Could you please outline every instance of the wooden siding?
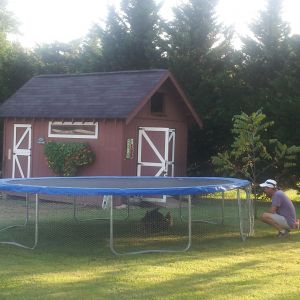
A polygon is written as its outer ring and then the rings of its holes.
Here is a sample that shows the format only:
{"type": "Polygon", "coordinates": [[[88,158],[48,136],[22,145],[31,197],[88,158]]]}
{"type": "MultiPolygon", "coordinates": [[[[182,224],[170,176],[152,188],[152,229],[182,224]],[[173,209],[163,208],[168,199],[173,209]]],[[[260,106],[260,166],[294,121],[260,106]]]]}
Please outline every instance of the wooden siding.
{"type": "Polygon", "coordinates": [[[88,176],[97,175],[122,175],[122,150],[124,121],[111,120],[99,121],[99,135],[98,139],[77,139],[55,138],[48,138],[48,120],[23,120],[7,119],[5,122],[5,137],[4,144],[3,177],[12,177],[12,164],[13,132],[14,124],[32,124],[32,144],[31,177],[48,176],[54,176],[53,172],[49,169],[44,152],[44,144],[37,143],[39,138],[43,138],[46,142],[50,141],[73,142],[86,142],[89,144],[96,155],[96,162],[91,166],[81,169],[78,175],[84,175],[88,176]],[[11,154],[9,159],[9,150],[11,154]]]}
{"type": "Polygon", "coordinates": [[[151,115],[150,98],[133,114],[129,123],[127,118],[120,118],[108,119],[104,118],[98,119],[97,118],[85,119],[85,121],[95,121],[99,123],[98,132],[98,139],[82,139],[48,138],[48,129],[49,119],[45,118],[44,119],[38,118],[33,119],[27,118],[5,118],[4,127],[3,177],[12,177],[12,162],[13,132],[14,124],[32,124],[32,146],[31,177],[48,176],[54,175],[48,166],[44,153],[44,144],[37,143],[41,137],[46,142],[51,141],[74,142],[88,142],[96,156],[96,160],[92,166],[82,168],[77,175],[92,176],[98,175],[109,176],[132,176],[137,175],[137,161],[138,133],[139,127],[158,127],[175,129],[176,136],[175,141],[175,176],[185,176],[187,165],[187,147],[188,123],[193,117],[190,110],[182,99],[182,96],[174,86],[171,81],[167,81],[155,91],[165,93],[165,112],[163,116],[151,115]],[[126,147],[127,139],[133,139],[133,154],[132,158],[126,158],[126,147]],[[11,152],[11,158],[7,157],[9,152],[11,152]]]}
{"type": "Polygon", "coordinates": [[[123,160],[123,175],[136,175],[137,167],[137,157],[138,135],[138,131],[139,127],[158,127],[175,129],[176,135],[175,142],[175,176],[186,176],[187,160],[187,141],[188,129],[187,125],[188,121],[182,103],[173,99],[174,96],[171,91],[164,90],[165,94],[166,115],[160,117],[151,115],[150,101],[147,103],[125,129],[124,138],[125,142],[129,138],[134,138],[134,158],[131,160],[123,160]]]}

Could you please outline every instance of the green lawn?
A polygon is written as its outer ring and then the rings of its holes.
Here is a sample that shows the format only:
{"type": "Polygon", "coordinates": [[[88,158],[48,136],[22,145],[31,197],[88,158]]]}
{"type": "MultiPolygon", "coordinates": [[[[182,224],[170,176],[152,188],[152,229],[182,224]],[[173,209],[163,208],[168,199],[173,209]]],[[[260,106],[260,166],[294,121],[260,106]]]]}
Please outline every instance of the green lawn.
{"type": "MultiPolygon", "coordinates": [[[[289,238],[281,240],[275,239],[275,231],[257,220],[255,228],[255,235],[242,243],[234,226],[210,225],[199,223],[193,223],[193,245],[187,253],[158,253],[124,256],[113,256],[108,247],[109,228],[106,221],[72,224],[71,219],[64,227],[58,217],[54,224],[41,221],[41,234],[44,233],[36,250],[28,250],[0,244],[0,299],[109,299],[269,299],[300,299],[300,231],[292,233],[289,238]]],[[[269,204],[259,206],[260,213],[269,204]]],[[[300,205],[297,204],[297,211],[300,216],[300,205]]],[[[10,211],[10,218],[15,212],[10,211]]],[[[170,239],[176,239],[174,234],[170,239]]]]}

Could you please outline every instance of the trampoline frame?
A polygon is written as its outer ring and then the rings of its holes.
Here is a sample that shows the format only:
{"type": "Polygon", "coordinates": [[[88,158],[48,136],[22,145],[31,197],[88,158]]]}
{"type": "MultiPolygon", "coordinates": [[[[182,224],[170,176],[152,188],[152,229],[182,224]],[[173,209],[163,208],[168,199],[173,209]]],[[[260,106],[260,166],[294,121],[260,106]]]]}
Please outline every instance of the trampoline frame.
{"type": "MultiPolygon", "coordinates": [[[[73,201],[73,217],[75,221],[80,222],[95,220],[109,220],[110,228],[109,246],[112,253],[116,255],[125,255],[146,253],[179,252],[185,252],[191,247],[192,241],[192,227],[191,229],[192,222],[202,222],[209,223],[209,221],[201,220],[192,220],[191,211],[191,194],[177,194],[180,196],[179,209],[180,219],[184,222],[182,215],[182,204],[181,206],[182,196],[188,196],[188,201],[187,237],[187,245],[182,249],[177,250],[161,249],[156,249],[133,251],[121,253],[116,250],[114,244],[114,195],[124,195],[119,193],[111,194],[102,193],[103,197],[110,201],[110,214],[109,218],[78,219],[76,213],[76,200],[74,196],[73,201]]],[[[253,211],[251,211],[251,201],[250,197],[251,191],[250,182],[249,184],[238,187],[230,188],[238,190],[237,191],[238,210],[240,223],[240,234],[243,241],[249,236],[253,235],[254,227],[254,218],[253,211]],[[242,227],[243,225],[240,217],[241,209],[240,187],[246,190],[246,200],[249,204],[249,223],[250,229],[248,234],[243,234],[242,227]]],[[[7,244],[33,250],[38,245],[39,231],[39,203],[40,199],[38,193],[34,193],[35,197],[34,235],[34,242],[32,246],[25,245],[20,243],[8,241],[0,241],[0,244],[7,244]]],[[[25,227],[28,223],[28,206],[29,198],[26,192],[26,215],[24,224],[20,225],[11,225],[0,229],[1,232],[17,227],[25,227]]],[[[224,191],[222,191],[222,219],[221,224],[223,224],[224,218],[224,191]]],[[[129,201],[127,202],[127,215],[125,219],[127,219],[129,215],[129,201]]],[[[0,190],[2,190],[3,186],[0,185],[0,190]]],[[[118,178],[116,177],[108,177],[111,178],[118,178]]],[[[193,194],[200,194],[196,192],[193,194]]],[[[173,195],[177,195],[174,192],[173,195]]]]}
{"type": "Polygon", "coordinates": [[[114,224],[113,219],[114,221],[113,212],[113,198],[111,195],[110,218],[110,243],[109,241],[110,248],[113,254],[118,255],[138,254],[147,253],[160,253],[164,252],[165,253],[184,252],[188,250],[191,246],[192,233],[191,226],[192,222],[191,217],[191,195],[188,195],[188,222],[187,226],[188,230],[188,239],[187,244],[183,249],[179,250],[158,249],[156,251],[155,249],[147,250],[134,251],[122,253],[117,251],[114,246],[114,224]]]}

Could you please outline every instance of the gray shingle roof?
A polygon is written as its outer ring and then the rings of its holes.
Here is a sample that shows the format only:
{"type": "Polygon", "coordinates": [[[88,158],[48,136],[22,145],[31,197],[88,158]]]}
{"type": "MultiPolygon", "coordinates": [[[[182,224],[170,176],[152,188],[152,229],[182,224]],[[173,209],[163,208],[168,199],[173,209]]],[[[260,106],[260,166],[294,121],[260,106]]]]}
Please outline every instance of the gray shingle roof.
{"type": "Polygon", "coordinates": [[[140,71],[131,71],[100,73],[83,74],[73,75],[46,75],[34,77],[30,80],[13,95],[0,106],[0,117],[46,118],[126,118],[146,97],[150,97],[161,84],[167,79],[170,74],[168,70],[142,70],[140,71]]]}

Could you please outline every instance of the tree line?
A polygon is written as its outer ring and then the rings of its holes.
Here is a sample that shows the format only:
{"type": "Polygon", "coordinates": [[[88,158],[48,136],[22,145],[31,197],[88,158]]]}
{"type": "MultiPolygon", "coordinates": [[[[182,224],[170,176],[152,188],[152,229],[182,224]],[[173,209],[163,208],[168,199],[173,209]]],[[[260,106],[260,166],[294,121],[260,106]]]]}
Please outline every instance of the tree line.
{"type": "MultiPolygon", "coordinates": [[[[188,158],[190,175],[215,175],[211,157],[227,150],[233,142],[231,130],[234,116],[243,113],[250,115],[260,110],[274,125],[268,131],[269,138],[274,137],[288,145],[300,145],[300,134],[296,132],[300,125],[299,117],[300,109],[300,35],[291,35],[291,28],[282,18],[282,7],[285,0],[268,0],[266,6],[250,26],[251,35],[241,37],[242,45],[240,50],[234,47],[236,33],[233,28],[227,27],[220,23],[216,15],[217,0],[188,0],[173,9],[174,19],[165,20],[160,14],[161,5],[154,0],[122,0],[119,11],[110,6],[105,25],[97,24],[92,27],[85,38],[67,43],[56,42],[37,46],[31,50],[26,49],[17,43],[9,42],[7,35],[17,29],[16,23],[12,15],[7,11],[5,1],[1,0],[0,5],[0,100],[4,101],[34,75],[68,73],[97,72],[157,68],[168,68],[179,82],[204,122],[204,129],[190,128],[188,158]]],[[[299,179],[300,172],[295,166],[293,173],[299,179]]]]}

